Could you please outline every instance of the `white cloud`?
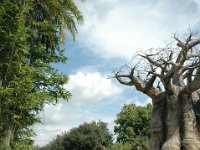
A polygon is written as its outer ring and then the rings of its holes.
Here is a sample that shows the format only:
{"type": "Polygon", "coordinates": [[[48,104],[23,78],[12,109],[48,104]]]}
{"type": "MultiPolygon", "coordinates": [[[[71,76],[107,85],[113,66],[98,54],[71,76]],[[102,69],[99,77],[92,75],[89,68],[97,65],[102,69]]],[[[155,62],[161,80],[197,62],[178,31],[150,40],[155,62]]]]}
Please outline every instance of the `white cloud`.
{"type": "Polygon", "coordinates": [[[138,106],[145,106],[150,103],[152,103],[152,102],[151,98],[148,98],[144,101],[143,101],[138,100],[134,101],[134,105],[135,104],[138,106]]]}
{"type": "MultiPolygon", "coordinates": [[[[136,50],[145,49],[162,46],[164,40],[169,39],[174,32],[184,32],[190,27],[193,29],[199,25],[200,4],[199,0],[184,0],[180,1],[168,0],[130,0],[125,2],[124,0],[87,0],[83,3],[79,3],[80,8],[85,18],[85,24],[80,27],[77,39],[81,47],[95,54],[94,57],[115,58],[130,59],[136,50]]],[[[34,127],[38,135],[35,139],[35,143],[41,145],[47,144],[55,135],[78,125],[82,123],[100,119],[110,123],[108,128],[113,129],[113,122],[115,115],[113,112],[120,109],[121,103],[113,105],[113,101],[121,102],[126,100],[127,95],[121,95],[123,90],[115,85],[115,84],[98,72],[86,73],[82,72],[78,72],[75,74],[70,75],[70,81],[66,88],[70,90],[73,96],[68,102],[60,101],[58,105],[47,105],[41,115],[43,124],[34,127]]],[[[128,100],[124,103],[132,102],[138,105],[144,105],[149,102],[149,99],[143,102],[133,98],[133,100],[128,100]]]]}
{"type": "Polygon", "coordinates": [[[80,28],[78,37],[78,41],[83,45],[93,52],[97,54],[102,57],[109,57],[116,58],[114,57],[129,59],[137,50],[165,46],[163,41],[172,37],[172,34],[176,32],[186,32],[189,27],[194,28],[197,24],[199,20],[199,7],[197,7],[195,1],[191,0],[176,1],[170,0],[146,0],[142,1],[142,2],[138,0],[134,1],[110,0],[109,1],[103,0],[91,1],[93,0],[89,0],[84,3],[80,4],[81,8],[85,17],[85,24],[80,28]]]}
{"type": "MultiPolygon", "coordinates": [[[[65,131],[69,131],[72,127],[77,127],[84,122],[88,122],[101,120],[108,123],[108,127],[112,133],[114,126],[114,121],[116,118],[116,114],[120,111],[122,104],[131,102],[140,105],[144,105],[149,101],[147,100],[141,102],[137,97],[125,101],[127,97],[123,97],[123,89],[118,87],[109,79],[108,79],[98,72],[89,73],[77,72],[77,73],[70,75],[70,80],[66,88],[70,90],[73,95],[71,99],[67,102],[61,99],[57,105],[46,105],[43,112],[41,113],[42,123],[35,126],[34,128],[37,134],[37,135],[34,139],[36,144],[43,146],[50,142],[54,138],[59,134],[65,131]]],[[[133,95],[127,94],[131,97],[133,95]]],[[[138,95],[139,97],[142,95],[138,95]]]]}
{"type": "Polygon", "coordinates": [[[103,112],[106,110],[105,105],[113,105],[107,103],[107,99],[114,99],[121,94],[123,90],[112,83],[110,79],[108,79],[98,72],[90,73],[76,72],[78,73],[70,75],[70,80],[66,88],[71,91],[72,95],[73,95],[71,99],[67,102],[61,99],[57,105],[46,105],[43,112],[41,113],[42,123],[35,126],[34,128],[38,135],[34,139],[36,144],[42,146],[50,142],[56,135],[75,127],[79,126],[81,123],[101,120],[109,123],[109,128],[112,129],[112,126],[115,115],[111,112],[107,113],[103,112]]]}
{"type": "Polygon", "coordinates": [[[134,98],[130,98],[125,101],[126,102],[121,103],[121,107],[122,106],[125,104],[136,104],[138,106],[145,106],[150,103],[152,103],[152,102],[151,98],[147,98],[143,100],[144,99],[140,99],[137,97],[132,97],[134,98]]]}
{"type": "Polygon", "coordinates": [[[66,87],[72,94],[72,100],[70,100],[70,102],[74,103],[83,103],[87,102],[91,103],[98,102],[103,100],[107,97],[122,93],[122,89],[114,85],[111,81],[111,80],[104,77],[98,72],[90,73],[77,72],[76,74],[70,75],[70,80],[66,87]]]}

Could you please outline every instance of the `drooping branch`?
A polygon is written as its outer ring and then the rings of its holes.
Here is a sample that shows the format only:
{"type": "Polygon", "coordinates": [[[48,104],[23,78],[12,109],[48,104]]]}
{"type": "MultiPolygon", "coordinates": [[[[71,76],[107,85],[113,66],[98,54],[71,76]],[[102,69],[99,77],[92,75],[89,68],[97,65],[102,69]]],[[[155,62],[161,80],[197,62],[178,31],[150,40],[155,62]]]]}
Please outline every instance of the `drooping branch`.
{"type": "Polygon", "coordinates": [[[129,78],[130,80],[130,76],[128,75],[121,75],[115,74],[115,77],[118,81],[119,82],[124,85],[133,86],[134,84],[131,80],[127,81],[126,81],[121,78],[129,78]]]}
{"type": "Polygon", "coordinates": [[[156,79],[156,75],[152,75],[149,79],[145,79],[143,80],[138,77],[139,76],[134,75],[134,73],[135,67],[131,70],[130,74],[127,75],[123,74],[115,74],[115,77],[118,81],[119,82],[124,85],[133,86],[135,86],[136,89],[141,92],[147,95],[152,98],[154,98],[160,93],[159,89],[154,87],[153,85],[156,79]]]}

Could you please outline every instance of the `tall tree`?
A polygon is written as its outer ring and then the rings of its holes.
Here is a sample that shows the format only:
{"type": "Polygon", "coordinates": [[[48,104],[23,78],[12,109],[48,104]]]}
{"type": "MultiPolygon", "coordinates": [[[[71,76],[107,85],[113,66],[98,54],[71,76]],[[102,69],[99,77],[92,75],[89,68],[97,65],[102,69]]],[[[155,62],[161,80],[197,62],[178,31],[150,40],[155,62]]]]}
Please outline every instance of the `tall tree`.
{"type": "Polygon", "coordinates": [[[152,109],[151,103],[146,106],[137,106],[134,104],[127,104],[129,105],[124,105],[121,111],[117,116],[117,118],[115,121],[116,125],[114,127],[114,131],[117,136],[116,140],[117,140],[118,143],[129,143],[131,144],[138,149],[147,149],[147,141],[150,131],[149,132],[150,125],[150,121],[152,109]]]}
{"type": "Polygon", "coordinates": [[[200,150],[200,133],[199,126],[200,128],[199,113],[200,99],[198,90],[200,87],[200,55],[199,51],[200,37],[191,33],[189,35],[179,39],[175,34],[174,38],[177,44],[175,46],[173,43],[165,48],[156,50],[151,49],[147,52],[139,55],[143,59],[140,63],[140,69],[136,64],[131,68],[129,73],[125,73],[119,72],[115,74],[115,78],[122,84],[135,87],[139,91],[147,95],[152,99],[153,107],[151,126],[151,130],[150,149],[153,150],[200,150]],[[142,63],[144,63],[144,67],[142,69],[142,63]]]}
{"type": "Polygon", "coordinates": [[[28,131],[30,126],[39,121],[38,112],[43,109],[44,103],[55,103],[60,98],[67,99],[70,97],[70,93],[64,89],[63,85],[67,83],[68,78],[67,75],[62,74],[52,67],[52,63],[65,62],[67,57],[64,54],[64,50],[60,49],[60,47],[64,39],[64,30],[67,28],[71,33],[74,38],[77,31],[76,24],[83,21],[82,15],[72,0],[49,0],[41,1],[35,0],[27,1],[21,0],[13,2],[13,0],[2,0],[0,6],[0,67],[0,144],[0,149],[6,150],[10,150],[10,141],[18,141],[18,139],[22,138],[25,130],[28,131]]]}

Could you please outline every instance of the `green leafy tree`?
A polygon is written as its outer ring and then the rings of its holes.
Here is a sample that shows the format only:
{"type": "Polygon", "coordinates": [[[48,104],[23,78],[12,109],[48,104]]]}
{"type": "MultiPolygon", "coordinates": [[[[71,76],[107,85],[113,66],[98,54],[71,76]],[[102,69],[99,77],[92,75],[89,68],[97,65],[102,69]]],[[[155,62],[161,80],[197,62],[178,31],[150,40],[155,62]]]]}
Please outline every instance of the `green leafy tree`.
{"type": "Polygon", "coordinates": [[[107,147],[112,144],[112,135],[109,131],[106,123],[101,121],[98,122],[84,123],[83,124],[76,128],[71,129],[70,131],[61,135],[58,135],[56,139],[55,139],[45,147],[41,148],[41,150],[95,150],[95,148],[101,145],[103,145],[107,147]]]}
{"type": "Polygon", "coordinates": [[[132,150],[132,145],[130,143],[126,143],[122,144],[120,143],[116,143],[112,145],[107,149],[110,150],[132,150]]]}
{"type": "Polygon", "coordinates": [[[117,118],[115,121],[116,124],[114,128],[114,131],[117,136],[117,142],[120,143],[131,143],[133,148],[138,149],[146,149],[147,141],[149,135],[150,121],[152,109],[151,103],[146,106],[137,106],[134,104],[126,104],[128,105],[124,105],[121,111],[117,116],[117,118]]]}
{"type": "Polygon", "coordinates": [[[52,67],[52,63],[66,62],[66,57],[64,54],[64,50],[60,48],[60,47],[64,40],[64,32],[66,27],[69,30],[74,38],[77,31],[76,26],[77,23],[81,23],[83,20],[82,16],[77,7],[72,0],[47,0],[43,1],[33,0],[27,1],[21,0],[13,2],[12,0],[2,0],[0,3],[0,60],[0,135],[0,149],[5,150],[9,150],[12,142],[12,149],[21,149],[18,143],[31,144],[31,141],[29,137],[34,133],[30,130],[30,126],[40,121],[38,114],[40,110],[42,110],[45,103],[56,103],[59,98],[69,99],[70,93],[64,89],[63,85],[67,83],[68,79],[67,75],[62,74],[52,67]]]}

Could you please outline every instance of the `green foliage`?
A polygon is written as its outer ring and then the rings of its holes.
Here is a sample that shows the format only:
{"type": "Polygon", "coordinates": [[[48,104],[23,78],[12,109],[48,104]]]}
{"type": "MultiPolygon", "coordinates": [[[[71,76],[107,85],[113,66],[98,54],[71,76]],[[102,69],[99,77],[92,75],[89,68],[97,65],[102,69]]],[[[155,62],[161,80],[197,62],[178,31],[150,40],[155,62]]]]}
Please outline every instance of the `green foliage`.
{"type": "Polygon", "coordinates": [[[57,135],[57,137],[51,142],[47,145],[43,147],[38,149],[39,150],[65,150],[63,145],[64,141],[64,137],[66,133],[62,133],[61,135],[57,135]]]}
{"type": "Polygon", "coordinates": [[[33,130],[28,128],[23,128],[25,129],[15,130],[17,131],[14,131],[18,133],[14,133],[14,137],[15,136],[11,143],[11,148],[15,150],[21,150],[25,149],[28,150],[32,150],[33,148],[33,139],[31,137],[35,135],[34,131],[33,130]]]}
{"type": "Polygon", "coordinates": [[[11,149],[18,150],[33,150],[33,146],[31,145],[33,145],[33,141],[29,139],[20,139],[11,143],[11,149]]]}
{"type": "Polygon", "coordinates": [[[103,144],[103,145],[107,146],[111,145],[112,141],[112,136],[109,132],[107,125],[105,122],[100,121],[98,122],[85,123],[76,128],[71,129],[70,131],[61,135],[59,135],[50,143],[46,146],[42,148],[40,149],[42,150],[81,150],[93,150],[97,147],[103,144]]]}
{"type": "Polygon", "coordinates": [[[127,143],[121,144],[117,143],[119,144],[114,144],[109,147],[108,150],[132,150],[132,148],[131,144],[127,143]]]}
{"type": "Polygon", "coordinates": [[[151,116],[152,108],[151,104],[148,104],[148,105],[144,107],[140,106],[136,106],[135,104],[127,104],[129,105],[124,105],[121,111],[117,116],[117,118],[115,121],[116,124],[114,128],[114,131],[117,136],[117,142],[120,143],[131,143],[133,148],[136,150],[143,149],[141,150],[147,149],[144,147],[147,147],[147,140],[149,135],[150,121],[151,116]]]}
{"type": "Polygon", "coordinates": [[[56,69],[52,67],[52,63],[66,62],[67,58],[64,54],[64,50],[60,49],[60,47],[64,39],[64,32],[66,27],[69,30],[74,38],[77,32],[76,23],[81,23],[83,20],[82,16],[77,7],[72,0],[49,0],[39,1],[35,0],[25,1],[21,0],[13,2],[12,0],[2,0],[0,4],[0,74],[0,101],[1,99],[0,108],[0,145],[3,145],[6,140],[13,139],[12,144],[13,149],[24,149],[16,143],[22,143],[21,145],[28,145],[27,138],[31,136],[32,130],[30,133],[29,127],[41,120],[38,116],[39,111],[43,109],[45,103],[56,103],[59,98],[68,100],[70,96],[70,93],[64,89],[64,85],[68,82],[68,76],[60,73],[56,69]]]}

